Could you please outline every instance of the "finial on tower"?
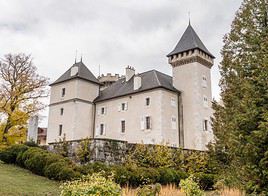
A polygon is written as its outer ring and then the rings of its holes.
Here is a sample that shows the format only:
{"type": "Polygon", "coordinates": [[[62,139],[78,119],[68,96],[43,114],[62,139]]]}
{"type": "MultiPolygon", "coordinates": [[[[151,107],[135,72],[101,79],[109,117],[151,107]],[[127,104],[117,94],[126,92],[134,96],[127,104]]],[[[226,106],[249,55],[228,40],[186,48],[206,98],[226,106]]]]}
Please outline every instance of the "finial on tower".
{"type": "Polygon", "coordinates": [[[81,57],[80,62],[82,62],[82,54],[81,52],[81,57]]]}
{"type": "Polygon", "coordinates": [[[75,58],[75,64],[77,60],[77,51],[76,49],[75,58]]]}
{"type": "Polygon", "coordinates": [[[190,16],[190,11],[188,11],[189,24],[190,25],[191,25],[190,16]]]}

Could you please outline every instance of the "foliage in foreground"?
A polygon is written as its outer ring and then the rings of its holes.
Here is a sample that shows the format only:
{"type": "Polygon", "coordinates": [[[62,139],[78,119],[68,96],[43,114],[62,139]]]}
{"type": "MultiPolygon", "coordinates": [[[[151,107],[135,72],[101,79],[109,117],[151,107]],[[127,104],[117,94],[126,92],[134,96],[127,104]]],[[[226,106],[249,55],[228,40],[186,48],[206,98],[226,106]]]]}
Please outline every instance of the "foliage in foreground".
{"type": "Polygon", "coordinates": [[[220,66],[221,78],[221,82],[220,80],[222,104],[215,103],[213,106],[215,111],[213,122],[213,128],[216,139],[216,143],[211,148],[211,154],[220,170],[223,177],[230,186],[240,186],[250,194],[264,195],[268,195],[268,94],[268,85],[267,85],[268,71],[268,0],[244,0],[232,24],[230,33],[225,36],[222,52],[223,59],[220,66]]]}
{"type": "Polygon", "coordinates": [[[204,192],[200,189],[199,185],[194,181],[193,176],[191,176],[184,180],[181,180],[180,185],[180,186],[182,190],[186,195],[187,196],[204,196],[204,192]]]}
{"type": "Polygon", "coordinates": [[[61,192],[61,196],[84,196],[93,195],[112,196],[110,195],[116,196],[120,196],[121,194],[121,190],[120,186],[113,181],[112,177],[104,177],[104,173],[94,173],[91,175],[83,176],[81,179],[73,181],[66,182],[62,185],[60,186],[61,192]]]}

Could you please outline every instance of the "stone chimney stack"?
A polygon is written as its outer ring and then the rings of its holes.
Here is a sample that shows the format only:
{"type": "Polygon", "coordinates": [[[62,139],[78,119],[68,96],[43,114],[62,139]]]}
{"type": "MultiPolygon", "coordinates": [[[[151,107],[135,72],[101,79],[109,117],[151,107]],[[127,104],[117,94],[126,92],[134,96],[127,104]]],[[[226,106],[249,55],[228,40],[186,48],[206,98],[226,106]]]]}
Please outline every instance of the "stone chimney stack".
{"type": "Polygon", "coordinates": [[[126,82],[130,80],[135,74],[135,69],[133,67],[129,66],[126,67],[126,72],[125,76],[126,78],[126,82]]]}
{"type": "Polygon", "coordinates": [[[134,90],[138,90],[141,86],[142,85],[141,81],[141,77],[139,76],[134,76],[134,90]]]}

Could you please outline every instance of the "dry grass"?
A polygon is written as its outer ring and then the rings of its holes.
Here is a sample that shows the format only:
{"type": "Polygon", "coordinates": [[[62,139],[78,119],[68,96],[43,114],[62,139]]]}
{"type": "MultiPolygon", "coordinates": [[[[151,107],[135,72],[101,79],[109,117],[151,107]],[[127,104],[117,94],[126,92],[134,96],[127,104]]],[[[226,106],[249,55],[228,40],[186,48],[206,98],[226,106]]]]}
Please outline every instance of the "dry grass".
{"type": "MultiPolygon", "coordinates": [[[[206,192],[206,194],[204,195],[211,196],[242,196],[246,195],[242,192],[241,191],[227,188],[224,188],[223,190],[215,192],[206,192]]],[[[160,196],[185,196],[185,194],[180,191],[175,185],[168,185],[166,186],[162,186],[161,193],[160,191],[160,196]]],[[[123,196],[136,196],[136,189],[132,189],[128,187],[127,187],[123,189],[123,196]]]]}

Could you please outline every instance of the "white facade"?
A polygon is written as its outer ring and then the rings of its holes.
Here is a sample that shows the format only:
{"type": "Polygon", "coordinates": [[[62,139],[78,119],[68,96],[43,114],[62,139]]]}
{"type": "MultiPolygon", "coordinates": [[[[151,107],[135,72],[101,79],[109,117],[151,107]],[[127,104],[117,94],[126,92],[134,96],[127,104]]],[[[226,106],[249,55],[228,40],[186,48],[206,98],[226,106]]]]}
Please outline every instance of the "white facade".
{"type": "Polygon", "coordinates": [[[130,143],[159,144],[166,144],[170,146],[181,147],[187,149],[206,150],[206,146],[213,138],[210,119],[212,115],[211,101],[212,97],[211,92],[211,79],[210,70],[213,63],[213,57],[204,46],[190,25],[189,25],[183,36],[185,38],[180,40],[176,47],[168,56],[172,69],[172,77],[166,75],[155,70],[151,71],[150,75],[146,72],[139,74],[135,74],[134,68],[129,66],[126,69],[126,73],[125,78],[121,78],[111,86],[102,88],[95,77],[86,67],[82,62],[75,64],[54,83],[51,86],[51,91],[47,139],[47,143],[53,143],[60,140],[64,137],[68,140],[78,140],[86,138],[102,138],[126,141],[130,143]],[[188,44],[187,40],[197,42],[188,44]],[[117,91],[113,92],[117,87],[117,91]]]}

